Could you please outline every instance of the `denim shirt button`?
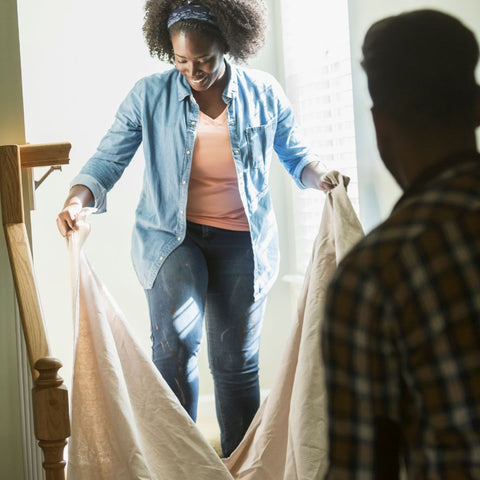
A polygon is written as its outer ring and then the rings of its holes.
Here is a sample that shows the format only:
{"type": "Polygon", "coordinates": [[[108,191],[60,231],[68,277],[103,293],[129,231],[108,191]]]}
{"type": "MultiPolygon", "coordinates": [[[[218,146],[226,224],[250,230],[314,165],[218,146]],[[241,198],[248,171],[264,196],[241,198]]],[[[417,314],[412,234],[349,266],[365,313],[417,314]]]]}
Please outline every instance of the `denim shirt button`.
{"type": "Polygon", "coordinates": [[[189,150],[187,150],[186,153],[188,155],[190,155],[191,151],[189,150]]]}
{"type": "Polygon", "coordinates": [[[177,240],[180,241],[181,241],[181,237],[177,237],[177,240]]]}

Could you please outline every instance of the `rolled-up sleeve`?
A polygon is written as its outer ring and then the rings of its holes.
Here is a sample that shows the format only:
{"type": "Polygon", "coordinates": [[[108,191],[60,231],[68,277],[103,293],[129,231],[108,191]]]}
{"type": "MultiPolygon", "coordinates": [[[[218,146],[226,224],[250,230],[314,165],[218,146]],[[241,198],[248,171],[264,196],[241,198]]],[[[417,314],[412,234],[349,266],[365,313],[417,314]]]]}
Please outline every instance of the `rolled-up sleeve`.
{"type": "Polygon", "coordinates": [[[275,150],[280,160],[294,180],[299,188],[306,189],[305,185],[301,181],[301,175],[305,167],[312,162],[320,162],[319,156],[311,151],[302,135],[299,127],[296,121],[290,102],[281,86],[274,80],[271,81],[277,98],[277,104],[278,120],[274,143],[275,150]]]}
{"type": "Polygon", "coordinates": [[[121,104],[116,114],[112,125],[100,142],[96,152],[73,179],[70,185],[84,185],[90,189],[94,197],[94,206],[98,209],[97,214],[106,211],[106,202],[107,194],[119,179],[135,154],[142,140],[142,81],[138,81],[121,104]]]}

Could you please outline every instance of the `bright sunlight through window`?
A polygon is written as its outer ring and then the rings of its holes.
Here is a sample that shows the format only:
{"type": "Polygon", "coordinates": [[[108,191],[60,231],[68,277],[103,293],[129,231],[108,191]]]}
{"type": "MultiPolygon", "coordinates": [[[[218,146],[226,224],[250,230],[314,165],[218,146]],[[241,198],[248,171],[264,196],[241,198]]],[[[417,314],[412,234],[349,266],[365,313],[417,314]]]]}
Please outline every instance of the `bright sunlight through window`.
{"type": "MultiPolygon", "coordinates": [[[[347,0],[282,0],[282,15],[284,45],[286,92],[292,103],[298,121],[307,140],[319,155],[329,170],[337,170],[351,178],[348,194],[358,214],[358,193],[350,54],[347,0]]],[[[319,227],[324,201],[324,194],[313,190],[300,190],[293,185],[292,192],[293,200],[296,262],[296,275],[303,275],[309,262],[312,245],[319,227]]]]}

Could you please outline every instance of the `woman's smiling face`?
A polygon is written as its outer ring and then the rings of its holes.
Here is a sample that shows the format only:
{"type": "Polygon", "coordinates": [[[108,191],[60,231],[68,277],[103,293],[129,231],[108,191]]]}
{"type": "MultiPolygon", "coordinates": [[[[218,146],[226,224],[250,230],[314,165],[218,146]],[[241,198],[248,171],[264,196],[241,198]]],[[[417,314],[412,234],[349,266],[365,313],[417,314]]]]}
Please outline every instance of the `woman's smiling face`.
{"type": "Polygon", "coordinates": [[[213,41],[207,36],[197,33],[186,33],[181,31],[172,35],[171,40],[173,48],[176,68],[185,78],[193,90],[200,92],[208,90],[213,85],[222,78],[225,73],[224,48],[219,42],[213,41]]]}

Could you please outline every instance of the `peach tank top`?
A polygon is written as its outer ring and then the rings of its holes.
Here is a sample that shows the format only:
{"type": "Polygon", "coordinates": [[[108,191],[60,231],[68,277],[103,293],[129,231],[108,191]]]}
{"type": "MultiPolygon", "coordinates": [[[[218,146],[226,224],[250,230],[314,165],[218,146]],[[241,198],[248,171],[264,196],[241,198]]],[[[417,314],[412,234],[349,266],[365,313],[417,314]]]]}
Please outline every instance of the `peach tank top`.
{"type": "Polygon", "coordinates": [[[217,118],[213,119],[200,111],[198,120],[197,131],[192,162],[187,205],[187,220],[196,223],[231,230],[248,231],[249,227],[240,196],[238,186],[237,176],[232,153],[227,121],[227,112],[226,108],[217,118]]]}

